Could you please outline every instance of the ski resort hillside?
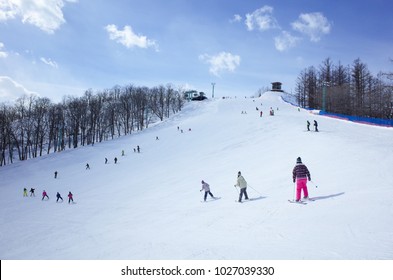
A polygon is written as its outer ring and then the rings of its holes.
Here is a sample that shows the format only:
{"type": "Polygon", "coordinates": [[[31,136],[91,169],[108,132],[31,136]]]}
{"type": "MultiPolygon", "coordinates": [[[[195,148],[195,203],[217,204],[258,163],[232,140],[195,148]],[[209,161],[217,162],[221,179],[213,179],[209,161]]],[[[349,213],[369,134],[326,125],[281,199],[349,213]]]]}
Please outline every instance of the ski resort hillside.
{"type": "Polygon", "coordinates": [[[81,259],[204,260],[217,259],[237,260],[241,259],[306,260],[354,259],[377,260],[393,259],[393,129],[353,123],[319,116],[286,103],[278,92],[267,92],[256,99],[241,97],[188,103],[180,113],[146,130],[114,140],[0,167],[0,259],[81,259]],[[294,196],[292,173],[297,157],[301,157],[311,173],[311,180],[308,184],[309,196],[314,199],[303,204],[288,203],[294,196]],[[238,203],[239,188],[234,187],[239,170],[248,183],[247,193],[252,200],[238,203]],[[208,183],[216,199],[209,198],[203,203],[202,180],[208,183]],[[23,189],[35,188],[35,197],[23,197],[23,189]],[[75,202],[69,204],[67,194],[71,191],[75,202]],[[318,122],[319,132],[314,132],[313,120],[318,122]],[[44,189],[48,193],[49,199],[41,200],[44,189]],[[56,192],[61,194],[64,200],[56,202],[56,192]],[[310,131],[305,127],[308,119],[311,123],[310,131]],[[268,113],[274,109],[274,117],[268,113]],[[141,152],[134,151],[139,146],[141,152]]]}

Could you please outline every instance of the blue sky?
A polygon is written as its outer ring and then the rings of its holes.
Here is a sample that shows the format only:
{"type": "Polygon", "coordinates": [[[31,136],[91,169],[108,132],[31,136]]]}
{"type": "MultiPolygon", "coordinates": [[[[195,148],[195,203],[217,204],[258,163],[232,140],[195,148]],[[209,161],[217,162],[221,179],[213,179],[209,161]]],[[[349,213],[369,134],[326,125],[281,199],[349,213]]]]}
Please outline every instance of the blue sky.
{"type": "Polygon", "coordinates": [[[115,0],[111,1],[97,0],[0,0],[0,101],[13,100],[25,93],[33,93],[57,102],[65,95],[81,96],[86,89],[103,90],[118,85],[154,86],[171,83],[177,88],[192,89],[206,92],[210,97],[214,81],[216,96],[237,95],[253,95],[259,88],[270,87],[271,82],[280,81],[287,92],[293,91],[300,71],[309,66],[317,66],[328,57],[347,66],[359,57],[375,75],[380,71],[393,71],[393,45],[393,2],[389,0],[338,1],[288,0],[273,1],[201,0],[115,0]]]}

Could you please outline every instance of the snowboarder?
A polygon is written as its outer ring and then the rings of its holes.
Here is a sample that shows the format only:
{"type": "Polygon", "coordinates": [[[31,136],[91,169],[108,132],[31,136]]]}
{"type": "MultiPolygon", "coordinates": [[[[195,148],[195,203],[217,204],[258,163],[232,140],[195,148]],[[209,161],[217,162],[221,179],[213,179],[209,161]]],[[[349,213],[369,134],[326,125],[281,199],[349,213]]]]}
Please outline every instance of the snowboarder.
{"type": "Polygon", "coordinates": [[[238,202],[242,202],[242,199],[244,193],[244,195],[246,200],[250,199],[248,197],[248,195],[246,190],[247,186],[247,183],[243,176],[242,176],[240,171],[238,172],[237,183],[236,182],[235,187],[239,187],[240,189],[239,199],[238,202]]]}
{"type": "Polygon", "coordinates": [[[307,119],[307,131],[310,131],[310,123],[307,119]]]}
{"type": "Polygon", "coordinates": [[[88,163],[86,165],[86,170],[89,169],[90,169],[90,167],[88,163]]]}
{"type": "Polygon", "coordinates": [[[30,191],[30,197],[33,196],[35,197],[35,192],[34,194],[35,189],[33,188],[31,188],[30,191]]]}
{"type": "Polygon", "coordinates": [[[201,188],[200,193],[203,189],[205,191],[204,198],[205,203],[207,198],[208,193],[213,199],[215,198],[213,194],[211,193],[209,184],[205,182],[204,181],[204,180],[201,181],[202,185],[202,190],[201,188]]]}
{"type": "Polygon", "coordinates": [[[296,161],[296,164],[294,168],[292,173],[293,177],[293,182],[295,183],[296,181],[296,202],[299,202],[301,197],[301,193],[303,190],[304,198],[304,199],[308,199],[307,178],[309,182],[311,179],[310,173],[307,167],[302,162],[301,158],[299,156],[296,161]]]}
{"type": "Polygon", "coordinates": [[[114,163],[117,164],[117,157],[114,158],[114,163]]]}
{"type": "Polygon", "coordinates": [[[316,132],[318,132],[318,124],[316,120],[314,120],[315,133],[316,132]]]}
{"type": "Polygon", "coordinates": [[[60,201],[59,200],[60,198],[63,203],[63,198],[61,196],[59,192],[58,191],[56,195],[57,199],[56,202],[60,201]]]}
{"type": "Polygon", "coordinates": [[[68,202],[68,203],[72,203],[70,202],[74,203],[73,199],[73,195],[69,190],[68,199],[69,197],[68,202]]]}
{"type": "Polygon", "coordinates": [[[49,201],[49,196],[48,196],[46,191],[44,190],[42,194],[42,200],[46,199],[44,198],[46,197],[49,201]]]}
{"type": "Polygon", "coordinates": [[[27,194],[27,190],[25,187],[23,190],[23,197],[27,197],[29,195],[27,194]]]}
{"type": "Polygon", "coordinates": [[[107,164],[108,160],[109,159],[105,158],[105,164],[107,164]]]}

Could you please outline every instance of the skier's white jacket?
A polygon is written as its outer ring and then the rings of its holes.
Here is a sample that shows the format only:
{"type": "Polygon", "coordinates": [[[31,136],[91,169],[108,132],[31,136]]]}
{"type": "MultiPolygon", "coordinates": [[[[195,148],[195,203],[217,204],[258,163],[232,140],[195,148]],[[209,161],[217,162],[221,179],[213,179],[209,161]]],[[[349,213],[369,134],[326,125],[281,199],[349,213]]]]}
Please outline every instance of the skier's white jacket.
{"type": "Polygon", "coordinates": [[[239,177],[238,175],[237,182],[236,186],[240,187],[242,189],[247,187],[247,183],[243,176],[240,175],[239,177]]]}

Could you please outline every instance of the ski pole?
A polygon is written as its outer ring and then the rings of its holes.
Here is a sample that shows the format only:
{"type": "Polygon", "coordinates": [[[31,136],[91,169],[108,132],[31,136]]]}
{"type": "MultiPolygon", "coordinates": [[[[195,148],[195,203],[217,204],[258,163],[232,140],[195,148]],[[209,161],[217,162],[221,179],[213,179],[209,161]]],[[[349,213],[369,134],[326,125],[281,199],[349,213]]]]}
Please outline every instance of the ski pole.
{"type": "Polygon", "coordinates": [[[310,182],[315,185],[316,188],[318,188],[318,187],[311,179],[310,182]]]}
{"type": "Polygon", "coordinates": [[[262,194],[259,192],[251,186],[248,184],[246,185],[255,191],[260,195],[262,194]]]}

